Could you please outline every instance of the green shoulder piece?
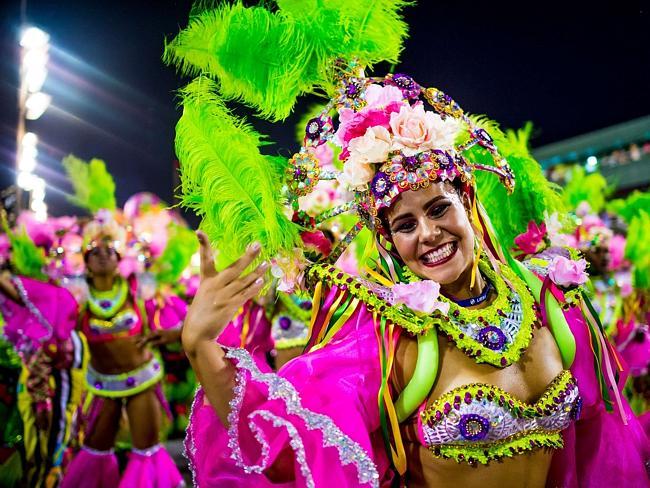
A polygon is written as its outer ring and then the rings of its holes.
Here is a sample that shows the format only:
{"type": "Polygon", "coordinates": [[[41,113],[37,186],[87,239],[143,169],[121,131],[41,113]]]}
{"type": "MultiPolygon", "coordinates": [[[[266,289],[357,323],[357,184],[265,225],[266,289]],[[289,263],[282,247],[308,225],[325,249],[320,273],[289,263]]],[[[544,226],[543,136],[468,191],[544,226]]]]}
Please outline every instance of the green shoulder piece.
{"type": "Polygon", "coordinates": [[[409,382],[399,396],[395,404],[395,410],[400,423],[404,421],[412,415],[427,397],[431,390],[437,378],[439,357],[437,331],[433,328],[422,334],[417,336],[418,346],[418,353],[415,370],[413,375],[409,382]]]}
{"type": "MultiPolygon", "coordinates": [[[[545,306],[546,304],[547,315],[551,331],[559,348],[564,369],[568,369],[572,365],[575,358],[576,348],[576,342],[560,306],[552,293],[547,293],[545,306]]],[[[517,269],[518,273],[527,284],[531,290],[537,302],[540,303],[540,298],[542,283],[539,278],[519,261],[513,260],[517,269]]]]}

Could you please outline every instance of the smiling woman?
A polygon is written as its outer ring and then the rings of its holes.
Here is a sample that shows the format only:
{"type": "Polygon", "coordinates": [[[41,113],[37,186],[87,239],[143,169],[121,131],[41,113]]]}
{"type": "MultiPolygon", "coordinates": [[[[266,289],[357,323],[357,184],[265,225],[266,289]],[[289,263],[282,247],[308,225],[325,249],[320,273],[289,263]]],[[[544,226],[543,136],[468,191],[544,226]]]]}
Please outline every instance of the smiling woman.
{"type": "MultiPolygon", "coordinates": [[[[545,260],[522,264],[503,249],[478,198],[475,173],[482,171],[495,175],[509,194],[515,191],[515,178],[507,160],[522,161],[522,172],[536,172],[540,186],[512,197],[546,202],[533,207],[541,214],[553,199],[536,163],[490,120],[468,115],[452,98],[401,73],[369,78],[363,68],[377,61],[395,58],[406,29],[398,15],[402,2],[357,2],[344,4],[322,1],[323,9],[304,9],[302,2],[279,2],[278,10],[227,4],[197,14],[167,48],[166,57],[191,73],[203,73],[184,90],[184,112],[176,132],[185,202],[203,216],[207,234],[200,233],[202,280],[183,329],[183,343],[202,386],[196,398],[186,444],[197,485],[300,486],[388,486],[398,480],[410,487],[441,486],[589,486],[646,483],[647,438],[621,396],[612,369],[616,363],[581,291],[574,286],[550,288],[545,260]],[[245,349],[220,346],[215,340],[239,308],[263,289],[268,257],[287,276],[299,277],[314,296],[306,353],[286,363],[276,374],[263,372],[245,349]],[[299,93],[323,88],[330,98],[320,113],[308,121],[301,149],[278,169],[258,150],[261,138],[225,109],[224,99],[240,99],[270,119],[286,117],[299,93]],[[293,231],[313,233],[326,217],[354,209],[360,220],[329,255],[297,259],[293,231]],[[299,211],[298,198],[313,191],[319,179],[335,179],[349,188],[350,202],[315,218],[299,211]],[[335,266],[342,251],[365,225],[373,232],[361,276],[350,276],[335,266]],[[343,169],[339,174],[319,167],[315,148],[334,142],[340,146],[343,169]],[[209,241],[232,252],[254,241],[237,261],[217,273],[209,241]],[[233,231],[222,222],[226,208],[251,217],[233,231]],[[263,177],[247,190],[233,175],[254,174],[253,163],[263,177]],[[282,208],[285,199],[265,199],[282,192],[294,210],[290,226],[282,208]],[[254,52],[240,50],[232,57],[230,46],[257,46],[254,52]]],[[[490,208],[491,215],[507,220],[498,208],[490,208]]]]}

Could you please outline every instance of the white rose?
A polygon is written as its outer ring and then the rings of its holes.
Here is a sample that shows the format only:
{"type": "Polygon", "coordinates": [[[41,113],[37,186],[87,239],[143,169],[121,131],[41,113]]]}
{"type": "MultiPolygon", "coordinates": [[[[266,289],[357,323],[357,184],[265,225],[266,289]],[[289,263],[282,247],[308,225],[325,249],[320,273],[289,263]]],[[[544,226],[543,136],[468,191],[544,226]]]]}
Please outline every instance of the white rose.
{"type": "Polygon", "coordinates": [[[439,149],[448,150],[453,148],[456,137],[461,127],[461,123],[453,117],[448,117],[443,120],[441,116],[434,112],[425,110],[423,104],[419,103],[413,106],[405,105],[401,107],[400,112],[391,114],[390,125],[393,135],[392,150],[400,150],[407,155],[413,155],[424,150],[433,149],[439,149]]]}
{"type": "Polygon", "coordinates": [[[368,128],[363,136],[352,139],[349,143],[348,148],[350,154],[350,158],[358,159],[366,162],[375,163],[379,163],[383,162],[387,159],[391,145],[391,137],[389,132],[384,126],[374,126],[368,128]]]}

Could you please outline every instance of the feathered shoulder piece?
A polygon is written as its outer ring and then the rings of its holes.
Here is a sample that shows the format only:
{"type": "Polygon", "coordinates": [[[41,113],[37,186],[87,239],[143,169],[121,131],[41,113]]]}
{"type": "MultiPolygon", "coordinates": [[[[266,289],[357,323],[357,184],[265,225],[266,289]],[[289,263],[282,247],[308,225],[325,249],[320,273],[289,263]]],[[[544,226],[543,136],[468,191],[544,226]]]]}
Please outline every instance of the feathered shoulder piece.
{"type": "Polygon", "coordinates": [[[68,198],[72,203],[86,210],[91,214],[95,214],[98,210],[103,209],[112,211],[116,209],[115,190],[115,184],[113,178],[106,168],[104,161],[94,158],[87,162],[71,154],[63,159],[62,163],[69,179],[72,184],[75,193],[68,198]]]}

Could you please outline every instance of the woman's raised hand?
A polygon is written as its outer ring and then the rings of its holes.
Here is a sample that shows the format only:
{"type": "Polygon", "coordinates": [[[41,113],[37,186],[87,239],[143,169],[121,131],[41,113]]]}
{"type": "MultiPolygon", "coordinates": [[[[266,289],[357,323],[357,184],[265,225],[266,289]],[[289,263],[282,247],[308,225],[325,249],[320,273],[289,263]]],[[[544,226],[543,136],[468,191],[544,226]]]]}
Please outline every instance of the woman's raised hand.
{"type": "Polygon", "coordinates": [[[197,234],[200,244],[200,284],[195,297],[189,309],[183,325],[182,340],[183,346],[186,352],[193,353],[200,342],[213,341],[233,318],[238,309],[259,293],[264,283],[263,276],[268,267],[268,263],[264,262],[251,272],[246,275],[242,274],[258,255],[260,251],[260,245],[256,243],[249,246],[245,254],[229,267],[218,273],[215,268],[213,255],[207,237],[201,230],[197,234]]]}

